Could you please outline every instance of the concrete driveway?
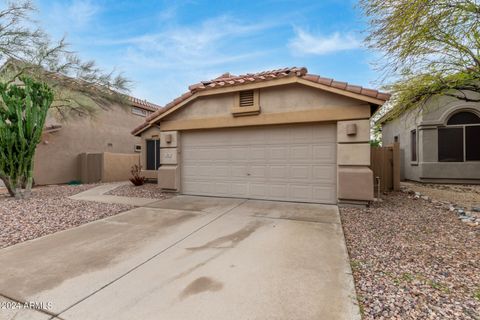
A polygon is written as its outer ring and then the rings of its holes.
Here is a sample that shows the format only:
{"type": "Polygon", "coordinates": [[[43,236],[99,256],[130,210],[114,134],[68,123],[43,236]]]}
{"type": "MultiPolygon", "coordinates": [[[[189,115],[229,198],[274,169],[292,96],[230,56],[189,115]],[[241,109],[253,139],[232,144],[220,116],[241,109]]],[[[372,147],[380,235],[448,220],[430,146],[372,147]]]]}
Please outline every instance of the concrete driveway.
{"type": "Polygon", "coordinates": [[[128,211],[122,214],[0,250],[0,306],[34,301],[44,309],[36,311],[29,309],[0,309],[0,319],[129,319],[223,319],[360,319],[337,206],[188,196],[178,196],[128,211]]]}

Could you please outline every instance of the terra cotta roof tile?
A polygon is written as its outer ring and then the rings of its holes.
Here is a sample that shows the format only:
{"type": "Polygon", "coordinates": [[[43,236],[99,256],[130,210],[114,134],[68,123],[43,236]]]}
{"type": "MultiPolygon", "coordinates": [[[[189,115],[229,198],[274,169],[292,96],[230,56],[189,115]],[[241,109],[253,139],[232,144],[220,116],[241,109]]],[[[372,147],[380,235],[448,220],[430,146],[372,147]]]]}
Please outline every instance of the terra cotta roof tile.
{"type": "Polygon", "coordinates": [[[373,89],[364,88],[360,86],[352,85],[345,82],[335,81],[334,79],[322,77],[314,74],[308,74],[306,67],[292,67],[267,71],[263,71],[258,73],[250,73],[236,76],[227,72],[214,79],[193,84],[188,87],[189,91],[165,105],[165,107],[158,109],[146,118],[146,122],[135,128],[131,133],[135,135],[139,133],[145,128],[149,126],[151,121],[164,112],[184,101],[188,99],[197,92],[219,88],[234,86],[238,86],[253,82],[260,82],[295,76],[305,80],[353,93],[375,98],[382,101],[386,101],[390,98],[390,94],[377,91],[373,89]]]}

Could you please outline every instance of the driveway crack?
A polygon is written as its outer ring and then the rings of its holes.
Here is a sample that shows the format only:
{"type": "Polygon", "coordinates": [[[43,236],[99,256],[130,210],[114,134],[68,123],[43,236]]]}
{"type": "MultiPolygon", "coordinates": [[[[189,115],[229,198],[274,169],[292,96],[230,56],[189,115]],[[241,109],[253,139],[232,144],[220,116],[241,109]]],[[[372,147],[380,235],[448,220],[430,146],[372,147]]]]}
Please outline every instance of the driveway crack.
{"type": "Polygon", "coordinates": [[[203,225],[194,230],[182,238],[175,242],[153,255],[149,258],[141,263],[133,267],[127,271],[104,285],[81,299],[56,314],[50,312],[51,317],[50,320],[53,320],[57,318],[62,314],[84,301],[106,288],[138,269],[144,265],[162,254],[168,250],[174,247],[194,234],[198,232],[240,206],[249,200],[245,198],[243,201],[232,207],[228,209],[203,225]]]}

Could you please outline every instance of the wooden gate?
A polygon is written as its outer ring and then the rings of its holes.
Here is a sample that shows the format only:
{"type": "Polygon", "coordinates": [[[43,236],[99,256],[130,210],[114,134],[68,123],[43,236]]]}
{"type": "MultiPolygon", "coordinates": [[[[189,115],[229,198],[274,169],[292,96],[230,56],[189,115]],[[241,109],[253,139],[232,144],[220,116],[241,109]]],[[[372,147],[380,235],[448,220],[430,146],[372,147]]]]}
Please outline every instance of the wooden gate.
{"type": "Polygon", "coordinates": [[[377,194],[380,187],[380,192],[385,192],[393,190],[398,192],[400,189],[400,152],[399,143],[393,143],[395,144],[383,147],[371,147],[371,170],[373,171],[375,196],[377,194]]]}

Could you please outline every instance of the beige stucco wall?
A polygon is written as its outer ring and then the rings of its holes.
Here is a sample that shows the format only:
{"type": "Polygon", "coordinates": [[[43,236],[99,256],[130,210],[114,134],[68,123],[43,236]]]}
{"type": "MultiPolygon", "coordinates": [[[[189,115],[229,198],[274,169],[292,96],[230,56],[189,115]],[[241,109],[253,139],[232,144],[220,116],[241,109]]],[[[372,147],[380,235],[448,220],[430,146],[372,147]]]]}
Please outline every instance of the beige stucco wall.
{"type": "Polygon", "coordinates": [[[133,115],[129,106],[125,108],[115,105],[107,110],[100,110],[95,118],[81,118],[71,119],[66,122],[59,121],[53,115],[49,114],[46,125],[61,124],[63,128],[56,132],[44,134],[41,142],[37,147],[34,165],[34,178],[36,184],[59,184],[80,179],[79,172],[78,156],[82,153],[100,153],[104,152],[121,153],[135,153],[134,147],[141,142],[140,138],[131,135],[130,131],[136,126],[144,122],[144,117],[133,115]]]}
{"type": "Polygon", "coordinates": [[[139,165],[139,154],[128,154],[116,153],[105,152],[103,155],[103,167],[102,182],[106,182],[127,181],[131,176],[131,168],[135,165],[139,165]]]}
{"type": "MultiPolygon", "coordinates": [[[[369,104],[358,100],[313,88],[300,84],[290,84],[288,85],[259,89],[259,96],[261,112],[259,116],[251,116],[234,118],[231,112],[236,100],[237,92],[220,94],[209,96],[199,97],[183,107],[178,111],[166,117],[162,121],[165,125],[166,130],[168,130],[169,124],[176,121],[201,119],[204,124],[209,121],[218,120],[213,124],[217,127],[226,126],[260,125],[253,119],[265,119],[266,122],[273,118],[264,115],[275,114],[283,115],[284,116],[275,123],[288,123],[292,121],[293,117],[292,112],[303,112],[322,111],[326,121],[356,118],[370,118],[370,108],[369,104]],[[224,121],[229,118],[231,121],[224,121]],[[329,118],[331,116],[336,118],[329,118]]],[[[310,113],[311,122],[319,121],[319,118],[313,118],[310,113]]]]}

